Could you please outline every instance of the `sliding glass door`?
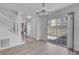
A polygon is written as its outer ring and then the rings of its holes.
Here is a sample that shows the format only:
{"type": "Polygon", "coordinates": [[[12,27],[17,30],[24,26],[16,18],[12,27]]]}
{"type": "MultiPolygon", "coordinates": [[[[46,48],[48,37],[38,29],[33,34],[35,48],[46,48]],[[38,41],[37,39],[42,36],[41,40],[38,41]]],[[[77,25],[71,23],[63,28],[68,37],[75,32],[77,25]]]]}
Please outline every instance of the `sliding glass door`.
{"type": "Polygon", "coordinates": [[[48,41],[52,43],[64,46],[68,45],[67,44],[67,22],[66,18],[62,17],[61,18],[57,18],[49,20],[48,23],[48,41]]]}

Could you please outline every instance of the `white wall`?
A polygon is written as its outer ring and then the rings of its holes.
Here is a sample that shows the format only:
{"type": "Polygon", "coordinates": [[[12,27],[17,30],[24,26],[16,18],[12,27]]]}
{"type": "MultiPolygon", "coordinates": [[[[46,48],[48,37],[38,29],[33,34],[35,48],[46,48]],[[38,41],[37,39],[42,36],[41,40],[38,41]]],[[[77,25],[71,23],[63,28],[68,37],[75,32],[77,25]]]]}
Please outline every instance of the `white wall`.
{"type": "Polygon", "coordinates": [[[31,27],[30,23],[27,23],[27,36],[31,36],[31,27]]]}
{"type": "Polygon", "coordinates": [[[31,37],[36,38],[37,38],[37,19],[35,18],[31,20],[31,37]]]}
{"type": "Polygon", "coordinates": [[[36,16],[35,18],[27,19],[25,25],[25,31],[28,37],[29,36],[33,38],[37,38],[37,26],[38,28],[37,23],[38,25],[37,20],[38,20],[36,16]]]}
{"type": "Polygon", "coordinates": [[[37,16],[34,18],[30,19],[30,21],[27,21],[25,22],[29,23],[29,25],[26,26],[28,27],[30,25],[31,27],[31,29],[27,28],[27,29],[24,30],[28,30],[29,34],[28,32],[27,35],[33,37],[31,38],[36,38],[38,40],[43,39],[41,40],[46,40],[47,38],[47,29],[48,23],[47,16],[41,17],[37,16]]]}
{"type": "Polygon", "coordinates": [[[38,35],[39,39],[43,40],[47,40],[47,31],[48,33],[47,28],[48,24],[48,20],[47,16],[37,16],[39,17],[38,24],[38,30],[39,34],[38,32],[39,37],[38,35]]]}

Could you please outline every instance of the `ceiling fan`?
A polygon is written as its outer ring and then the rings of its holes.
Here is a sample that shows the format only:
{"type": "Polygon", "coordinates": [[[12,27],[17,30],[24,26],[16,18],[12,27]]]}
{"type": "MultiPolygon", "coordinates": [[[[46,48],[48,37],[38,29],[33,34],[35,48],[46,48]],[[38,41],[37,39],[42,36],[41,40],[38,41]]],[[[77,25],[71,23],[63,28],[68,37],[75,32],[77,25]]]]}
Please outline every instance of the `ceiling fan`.
{"type": "Polygon", "coordinates": [[[42,10],[37,10],[36,13],[37,15],[42,16],[48,15],[52,13],[52,11],[50,10],[46,10],[45,5],[45,3],[42,3],[42,10]]]}

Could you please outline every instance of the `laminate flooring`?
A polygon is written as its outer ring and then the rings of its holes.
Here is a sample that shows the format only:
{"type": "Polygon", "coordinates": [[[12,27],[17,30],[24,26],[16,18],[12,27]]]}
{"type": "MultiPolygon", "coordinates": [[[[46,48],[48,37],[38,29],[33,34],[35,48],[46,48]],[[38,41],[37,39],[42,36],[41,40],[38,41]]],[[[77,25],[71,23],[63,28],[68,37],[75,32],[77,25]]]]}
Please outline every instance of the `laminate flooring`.
{"type": "Polygon", "coordinates": [[[66,48],[56,45],[50,43],[45,41],[41,41],[33,39],[32,39],[28,37],[27,39],[26,37],[25,43],[21,45],[10,48],[3,50],[0,51],[0,54],[3,55],[78,55],[79,53],[78,52],[72,51],[66,48]]]}

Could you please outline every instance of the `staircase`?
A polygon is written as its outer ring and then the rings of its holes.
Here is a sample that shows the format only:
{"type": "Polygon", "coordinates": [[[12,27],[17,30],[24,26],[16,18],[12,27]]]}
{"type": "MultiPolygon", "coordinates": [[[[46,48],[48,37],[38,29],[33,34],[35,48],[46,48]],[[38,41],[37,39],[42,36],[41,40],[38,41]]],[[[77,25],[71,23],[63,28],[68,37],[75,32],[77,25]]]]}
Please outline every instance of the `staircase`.
{"type": "Polygon", "coordinates": [[[17,45],[23,43],[21,39],[20,41],[18,38],[19,37],[17,33],[18,33],[17,28],[17,23],[14,21],[13,21],[6,16],[4,14],[0,13],[0,50],[12,47],[17,45]]]}

